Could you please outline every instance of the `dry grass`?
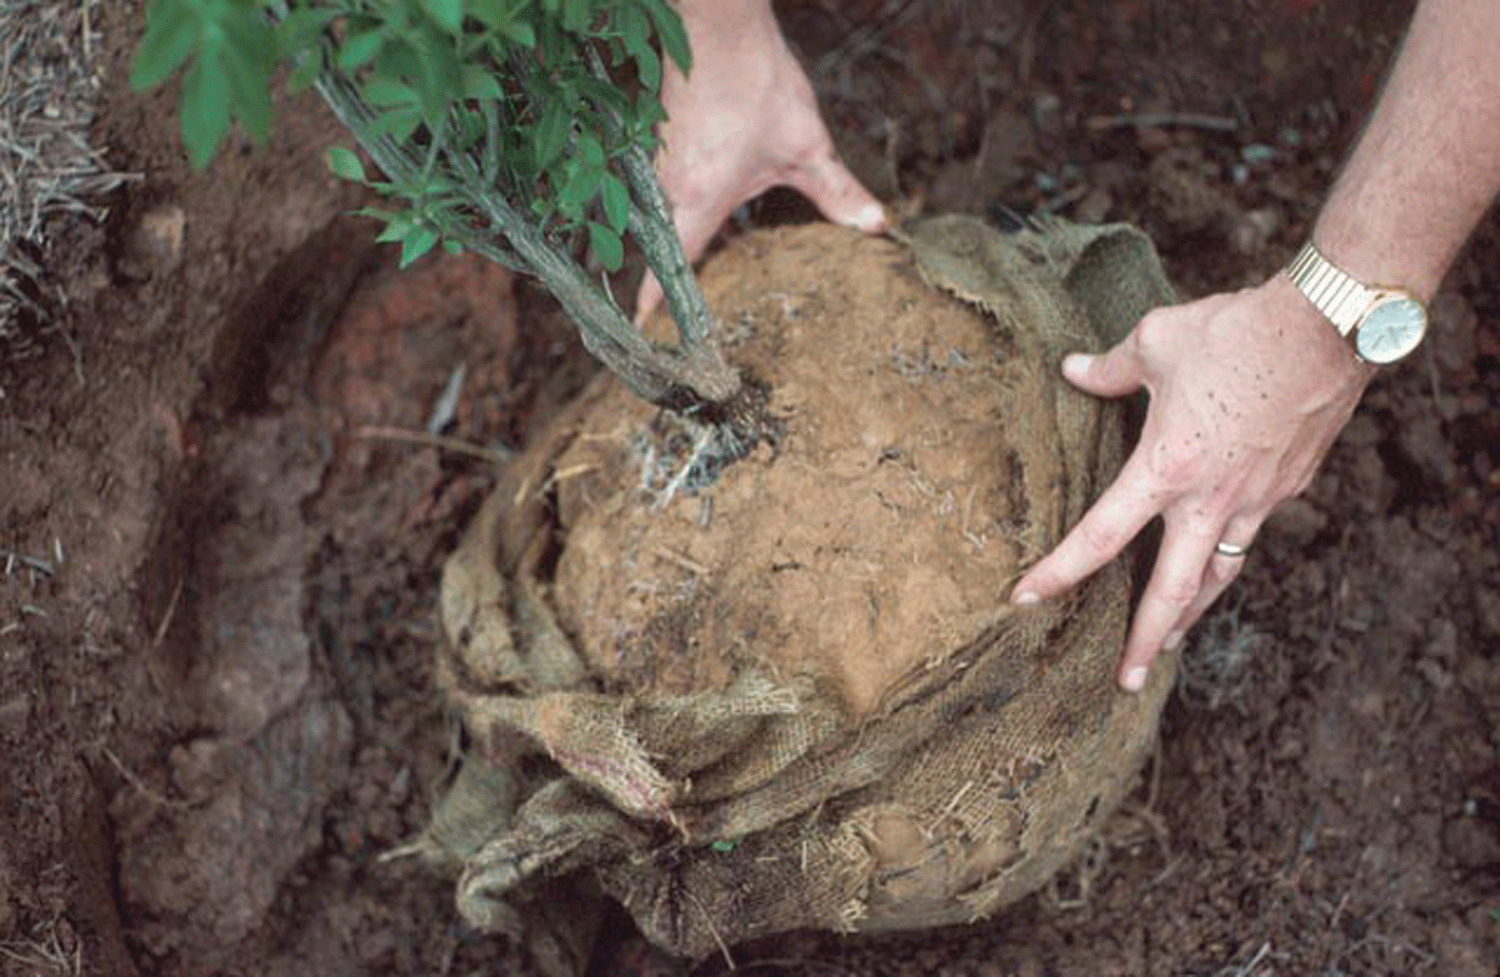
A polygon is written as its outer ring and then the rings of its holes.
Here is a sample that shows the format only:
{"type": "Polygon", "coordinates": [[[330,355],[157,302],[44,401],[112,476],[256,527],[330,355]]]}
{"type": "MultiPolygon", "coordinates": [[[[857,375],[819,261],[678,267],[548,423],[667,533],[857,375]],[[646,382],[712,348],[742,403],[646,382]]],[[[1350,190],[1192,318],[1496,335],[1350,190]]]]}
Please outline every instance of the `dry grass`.
{"type": "Polygon", "coordinates": [[[43,324],[47,314],[37,297],[45,293],[49,237],[58,220],[75,218],[98,220],[104,212],[97,199],[128,179],[112,170],[88,139],[101,82],[98,72],[99,39],[93,30],[99,0],[0,0],[0,362],[35,353],[35,338],[20,327],[23,318],[43,324]]]}
{"type": "Polygon", "coordinates": [[[61,920],[53,920],[36,928],[29,939],[0,942],[0,963],[8,962],[40,977],[80,977],[84,974],[81,942],[66,922],[61,920]]]}

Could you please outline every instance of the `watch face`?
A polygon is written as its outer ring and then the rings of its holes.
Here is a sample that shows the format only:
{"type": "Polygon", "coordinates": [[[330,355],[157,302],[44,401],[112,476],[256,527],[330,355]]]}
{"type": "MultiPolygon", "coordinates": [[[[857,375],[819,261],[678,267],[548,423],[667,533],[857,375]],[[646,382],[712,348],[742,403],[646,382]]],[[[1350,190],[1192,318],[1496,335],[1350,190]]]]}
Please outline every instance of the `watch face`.
{"type": "Polygon", "coordinates": [[[1355,339],[1356,349],[1360,357],[1370,362],[1380,364],[1394,362],[1410,352],[1421,342],[1427,325],[1427,317],[1423,304],[1408,296],[1395,295],[1381,300],[1368,312],[1359,326],[1355,339]]]}

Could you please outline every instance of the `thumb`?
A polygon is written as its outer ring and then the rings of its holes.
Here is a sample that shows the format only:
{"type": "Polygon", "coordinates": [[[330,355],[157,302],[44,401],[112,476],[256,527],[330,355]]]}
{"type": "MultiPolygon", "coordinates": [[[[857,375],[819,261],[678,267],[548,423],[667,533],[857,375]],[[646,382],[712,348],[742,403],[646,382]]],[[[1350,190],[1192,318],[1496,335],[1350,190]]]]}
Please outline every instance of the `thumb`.
{"type": "Polygon", "coordinates": [[[864,188],[830,148],[793,170],[785,182],[809,198],[824,216],[832,222],[857,229],[868,234],[882,233],[889,227],[884,209],[878,200],[864,188]]]}
{"type": "Polygon", "coordinates": [[[641,283],[636,300],[635,322],[639,325],[645,321],[663,298],[663,292],[659,282],[653,272],[647,269],[641,283]]]}
{"type": "Polygon", "coordinates": [[[1127,340],[1104,354],[1073,353],[1063,358],[1062,373],[1073,385],[1083,391],[1101,397],[1119,397],[1139,389],[1144,383],[1143,370],[1134,349],[1127,340]]]}

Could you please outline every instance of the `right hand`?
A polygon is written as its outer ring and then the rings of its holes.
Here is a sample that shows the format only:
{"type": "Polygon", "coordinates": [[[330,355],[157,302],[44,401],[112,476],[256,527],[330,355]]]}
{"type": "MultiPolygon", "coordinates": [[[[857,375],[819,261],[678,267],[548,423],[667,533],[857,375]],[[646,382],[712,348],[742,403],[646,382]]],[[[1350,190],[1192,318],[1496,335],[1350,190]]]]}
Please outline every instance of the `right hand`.
{"type": "MultiPolygon", "coordinates": [[[[884,209],[840,161],[818,109],[809,80],[784,42],[767,0],[700,1],[681,5],[696,64],[689,79],[668,65],[661,96],[670,121],[662,127],[662,146],[656,168],[689,262],[700,257],[710,240],[735,208],[775,185],[790,186],[807,196],[829,220],[873,234],[887,229],[884,209]]],[[[643,320],[659,302],[663,292],[649,270],[637,297],[637,321],[643,320]]]]}

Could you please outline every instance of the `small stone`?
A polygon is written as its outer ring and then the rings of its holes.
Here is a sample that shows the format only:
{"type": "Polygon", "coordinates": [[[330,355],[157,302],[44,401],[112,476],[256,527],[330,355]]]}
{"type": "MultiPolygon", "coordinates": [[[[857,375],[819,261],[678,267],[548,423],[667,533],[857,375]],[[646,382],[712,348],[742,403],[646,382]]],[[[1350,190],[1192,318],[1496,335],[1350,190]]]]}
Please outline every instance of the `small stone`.
{"type": "Polygon", "coordinates": [[[15,740],[21,739],[28,731],[31,712],[31,700],[27,693],[21,692],[0,703],[0,737],[15,740]]]}
{"type": "Polygon", "coordinates": [[[1328,521],[1327,516],[1311,502],[1300,498],[1295,498],[1284,501],[1276,507],[1267,523],[1267,530],[1286,539],[1296,546],[1308,545],[1323,531],[1328,521]]]}
{"type": "Polygon", "coordinates": [[[1061,98],[1054,93],[1042,91],[1033,96],[1031,106],[1031,118],[1037,132],[1045,136],[1059,135],[1063,127],[1061,98]]]}
{"type": "Polygon", "coordinates": [[[1500,863],[1500,836],[1493,825],[1484,818],[1477,816],[1460,816],[1449,820],[1443,827],[1442,836],[1443,848],[1461,867],[1477,871],[1500,863]]]}
{"type": "Polygon", "coordinates": [[[1266,207],[1246,211],[1235,221],[1230,233],[1231,243],[1238,252],[1247,256],[1255,256],[1261,252],[1281,226],[1282,220],[1280,213],[1276,208],[1266,207]]]}
{"type": "Polygon", "coordinates": [[[165,206],[146,213],[129,233],[120,257],[119,270],[132,279],[146,279],[155,274],[173,271],[180,265],[184,250],[186,216],[182,208],[175,206],[165,206]]]}
{"type": "Polygon", "coordinates": [[[1262,143],[1253,143],[1242,148],[1240,155],[1244,162],[1251,165],[1258,165],[1271,162],[1277,157],[1277,150],[1272,146],[1262,143]]]}
{"type": "Polygon", "coordinates": [[[1428,334],[1438,364],[1447,372],[1460,373],[1473,371],[1478,353],[1477,337],[1478,315],[1462,294],[1456,290],[1448,289],[1440,292],[1433,300],[1429,310],[1431,323],[1428,334]]]}
{"type": "Polygon", "coordinates": [[[1167,151],[1173,144],[1171,136],[1165,129],[1158,127],[1141,127],[1136,132],[1137,144],[1142,151],[1148,154],[1153,155],[1167,151]]]}
{"type": "Polygon", "coordinates": [[[1342,444],[1354,449],[1371,449],[1382,440],[1382,432],[1377,422],[1365,414],[1358,414],[1348,423],[1341,434],[1339,439],[1342,444]]]}
{"type": "Polygon", "coordinates": [[[1433,933],[1433,946],[1438,959],[1439,972],[1450,977],[1491,977],[1495,972],[1494,959],[1477,934],[1457,920],[1450,920],[1433,933]]]}
{"type": "Polygon", "coordinates": [[[180,207],[172,205],[148,212],[142,219],[137,232],[141,243],[157,262],[168,268],[176,266],[183,254],[186,218],[184,210],[180,207]]]}
{"type": "Polygon", "coordinates": [[[1093,186],[1077,206],[1073,215],[1080,223],[1091,224],[1101,223],[1106,220],[1113,205],[1113,196],[1107,188],[1100,186],[1093,186]]]}

